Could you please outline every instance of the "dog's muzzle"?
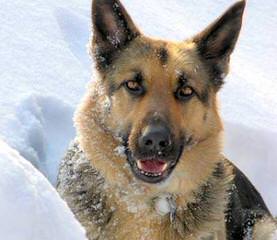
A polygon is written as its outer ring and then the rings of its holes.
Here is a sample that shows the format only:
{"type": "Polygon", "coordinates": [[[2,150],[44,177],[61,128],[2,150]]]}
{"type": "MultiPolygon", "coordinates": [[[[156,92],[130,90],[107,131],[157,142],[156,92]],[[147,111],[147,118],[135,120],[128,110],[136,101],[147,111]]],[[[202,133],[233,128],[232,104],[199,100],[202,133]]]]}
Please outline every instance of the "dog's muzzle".
{"type": "Polygon", "coordinates": [[[177,143],[167,126],[160,124],[147,126],[137,140],[136,149],[131,150],[127,147],[126,153],[128,158],[128,161],[135,176],[139,179],[148,183],[158,183],[163,181],[168,178],[171,173],[177,164],[183,150],[183,144],[177,143]]]}

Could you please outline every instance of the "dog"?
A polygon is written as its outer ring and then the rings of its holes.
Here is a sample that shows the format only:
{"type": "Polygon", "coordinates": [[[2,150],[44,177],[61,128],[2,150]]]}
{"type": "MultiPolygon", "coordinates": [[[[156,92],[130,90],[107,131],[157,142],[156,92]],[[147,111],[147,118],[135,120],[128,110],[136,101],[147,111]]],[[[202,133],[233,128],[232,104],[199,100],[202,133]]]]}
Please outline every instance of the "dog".
{"type": "Polygon", "coordinates": [[[57,189],[86,230],[88,239],[93,240],[197,240],[244,240],[248,239],[261,240],[270,239],[276,228],[276,223],[260,195],[244,174],[222,154],[222,143],[223,125],[218,111],[217,94],[222,87],[229,68],[229,62],[240,32],[245,5],[245,1],[238,1],[202,32],[183,42],[174,42],[150,38],[144,35],[136,26],[119,0],[94,0],[92,4],[92,24],[93,36],[90,42],[90,49],[93,56],[98,76],[90,85],[86,95],[75,113],[76,138],[69,148],[60,166],[57,189]]]}

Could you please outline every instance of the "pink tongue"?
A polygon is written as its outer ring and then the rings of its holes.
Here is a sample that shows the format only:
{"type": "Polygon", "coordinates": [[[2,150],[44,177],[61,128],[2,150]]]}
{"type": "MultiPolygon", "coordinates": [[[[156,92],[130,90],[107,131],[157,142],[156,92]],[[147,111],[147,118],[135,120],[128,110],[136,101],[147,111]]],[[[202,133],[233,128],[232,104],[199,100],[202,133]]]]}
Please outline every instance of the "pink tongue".
{"type": "Polygon", "coordinates": [[[164,167],[166,163],[162,161],[156,160],[144,160],[140,161],[141,166],[141,170],[142,170],[149,173],[161,173],[164,169],[164,167]]]}

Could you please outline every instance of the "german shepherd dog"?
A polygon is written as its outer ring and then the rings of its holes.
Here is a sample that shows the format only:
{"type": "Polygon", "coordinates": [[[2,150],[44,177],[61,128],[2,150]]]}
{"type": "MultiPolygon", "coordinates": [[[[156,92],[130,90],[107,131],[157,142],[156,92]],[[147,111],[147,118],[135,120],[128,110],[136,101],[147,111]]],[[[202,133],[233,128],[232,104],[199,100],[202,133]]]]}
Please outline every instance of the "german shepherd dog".
{"type": "Polygon", "coordinates": [[[91,84],[75,115],[75,123],[77,130],[77,136],[61,164],[58,182],[58,190],[87,231],[88,240],[99,240],[194,240],[198,239],[213,240],[244,240],[248,239],[261,240],[271,239],[273,233],[276,229],[276,224],[260,195],[244,174],[225,158],[222,152],[222,139],[223,127],[218,111],[217,94],[222,86],[228,71],[230,57],[238,38],[241,27],[245,1],[239,1],[232,6],[220,17],[203,31],[190,39],[180,42],[167,41],[146,37],[135,25],[119,0],[93,0],[92,8],[93,35],[90,46],[95,62],[98,76],[91,84]]]}

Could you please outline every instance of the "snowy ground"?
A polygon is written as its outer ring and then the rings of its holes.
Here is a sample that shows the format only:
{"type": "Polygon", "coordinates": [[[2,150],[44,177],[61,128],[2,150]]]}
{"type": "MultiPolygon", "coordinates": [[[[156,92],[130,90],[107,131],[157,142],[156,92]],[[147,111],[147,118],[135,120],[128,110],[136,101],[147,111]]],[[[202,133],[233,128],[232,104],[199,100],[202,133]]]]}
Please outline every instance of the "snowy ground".
{"type": "Polygon", "coordinates": [[[85,231],[76,220],[66,204],[61,200],[56,191],[41,173],[38,172],[29,162],[24,159],[14,150],[0,140],[0,167],[1,171],[0,184],[0,238],[4,240],[56,240],[60,239],[73,240],[86,240],[85,231]]]}
{"type": "MultiPolygon", "coordinates": [[[[85,90],[85,86],[91,77],[91,68],[86,49],[89,35],[90,13],[90,0],[15,0],[11,1],[0,0],[1,27],[0,32],[0,137],[43,172],[51,182],[55,183],[58,164],[70,140],[74,137],[75,131],[71,120],[74,109],[85,90]]],[[[247,6],[244,25],[240,40],[233,57],[231,73],[226,80],[225,88],[221,93],[221,106],[226,128],[226,155],[236,163],[250,178],[261,192],[273,213],[277,216],[277,178],[275,177],[277,169],[277,99],[275,95],[277,91],[277,62],[275,58],[277,51],[276,33],[277,21],[277,1],[269,0],[262,4],[259,0],[247,1],[247,6]]],[[[122,0],[139,26],[148,34],[152,36],[181,40],[194,34],[202,29],[229,6],[234,1],[226,0],[139,0],[122,0]]],[[[1,155],[0,160],[1,169],[5,166],[6,156],[1,155]]],[[[19,181],[14,175],[10,178],[13,186],[19,181]]],[[[0,184],[0,194],[6,187],[0,184]]],[[[17,195],[23,203],[26,199],[17,195]]],[[[15,171],[19,163],[15,163],[15,171]]]]}

